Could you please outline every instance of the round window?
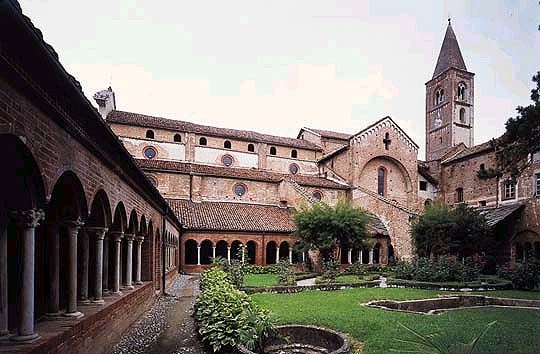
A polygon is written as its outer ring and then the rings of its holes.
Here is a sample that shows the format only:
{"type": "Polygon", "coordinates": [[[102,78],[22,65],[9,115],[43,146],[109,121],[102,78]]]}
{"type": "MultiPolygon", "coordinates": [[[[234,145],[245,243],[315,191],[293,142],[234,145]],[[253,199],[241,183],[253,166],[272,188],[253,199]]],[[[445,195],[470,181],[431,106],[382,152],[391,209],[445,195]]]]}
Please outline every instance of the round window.
{"type": "Polygon", "coordinates": [[[224,155],[222,158],[222,162],[225,166],[229,167],[233,164],[233,160],[232,156],[228,155],[224,155]]]}
{"type": "Polygon", "coordinates": [[[143,151],[145,157],[149,159],[154,159],[152,158],[156,157],[157,153],[156,149],[153,147],[145,147],[143,151]]]}
{"type": "Polygon", "coordinates": [[[241,184],[236,184],[234,188],[234,191],[236,195],[241,197],[241,196],[245,195],[246,191],[247,190],[245,185],[241,184]]]}
{"type": "Polygon", "coordinates": [[[292,164],[289,166],[289,170],[291,174],[297,174],[299,170],[299,169],[298,165],[294,164],[292,164]]]}
{"type": "Polygon", "coordinates": [[[313,198],[319,201],[323,200],[322,199],[322,195],[321,192],[317,191],[315,191],[312,195],[313,198]]]}

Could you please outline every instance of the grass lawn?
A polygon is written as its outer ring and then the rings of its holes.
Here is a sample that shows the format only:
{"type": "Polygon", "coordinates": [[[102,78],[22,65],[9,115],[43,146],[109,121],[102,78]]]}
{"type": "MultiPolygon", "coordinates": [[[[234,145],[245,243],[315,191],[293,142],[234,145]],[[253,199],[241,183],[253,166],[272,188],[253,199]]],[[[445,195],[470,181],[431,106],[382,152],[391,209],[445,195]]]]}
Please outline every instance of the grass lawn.
{"type": "MultiPolygon", "coordinates": [[[[398,325],[398,321],[424,334],[435,333],[442,333],[463,342],[468,341],[482,330],[485,325],[494,320],[498,321],[482,339],[475,353],[496,354],[518,353],[523,354],[535,354],[539,352],[540,344],[540,310],[494,308],[468,309],[449,311],[436,315],[409,314],[368,308],[360,305],[371,300],[380,299],[388,299],[403,300],[435,297],[440,294],[450,293],[427,290],[387,288],[364,288],[328,292],[309,291],[293,294],[253,294],[252,298],[262,306],[271,310],[277,317],[279,323],[299,323],[320,325],[347,333],[364,342],[364,354],[382,354],[389,353],[391,349],[417,349],[397,342],[396,338],[412,340],[412,335],[398,325]]],[[[540,299],[540,292],[496,291],[483,293],[487,295],[540,299]]]]}
{"type": "Polygon", "coordinates": [[[273,286],[278,285],[278,279],[276,275],[272,274],[247,274],[244,278],[244,286],[273,286]]]}

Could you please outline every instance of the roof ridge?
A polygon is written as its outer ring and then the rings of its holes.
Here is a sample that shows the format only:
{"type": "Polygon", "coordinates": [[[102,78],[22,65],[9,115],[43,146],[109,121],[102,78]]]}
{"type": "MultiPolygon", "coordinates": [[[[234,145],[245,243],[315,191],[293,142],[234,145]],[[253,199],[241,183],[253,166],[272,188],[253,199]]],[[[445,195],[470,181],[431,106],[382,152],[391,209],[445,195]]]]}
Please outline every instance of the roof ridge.
{"type": "Polygon", "coordinates": [[[445,71],[450,68],[454,68],[462,70],[467,71],[467,69],[460,50],[457,38],[449,21],[443,42],[441,47],[432,79],[445,71]]]}

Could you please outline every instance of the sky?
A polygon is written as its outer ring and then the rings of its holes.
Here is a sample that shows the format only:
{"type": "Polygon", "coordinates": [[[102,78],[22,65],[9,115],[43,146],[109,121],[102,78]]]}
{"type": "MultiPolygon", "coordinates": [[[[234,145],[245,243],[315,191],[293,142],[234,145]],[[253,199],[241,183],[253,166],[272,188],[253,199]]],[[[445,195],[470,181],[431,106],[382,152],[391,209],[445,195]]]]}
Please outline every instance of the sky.
{"type": "Polygon", "coordinates": [[[505,120],[514,115],[516,106],[530,104],[531,77],[540,67],[540,5],[534,0],[407,1],[389,0],[227,0],[106,0],[79,1],[67,0],[20,0],[23,11],[43,33],[45,40],[55,48],[64,67],[81,82],[85,94],[95,106],[92,94],[111,85],[115,92],[117,109],[215,126],[249,130],[276,135],[296,137],[300,128],[304,126],[350,133],[354,133],[388,114],[420,145],[419,158],[424,158],[425,130],[425,84],[432,76],[449,16],[468,70],[475,73],[475,144],[481,143],[503,133],[505,120]]]}

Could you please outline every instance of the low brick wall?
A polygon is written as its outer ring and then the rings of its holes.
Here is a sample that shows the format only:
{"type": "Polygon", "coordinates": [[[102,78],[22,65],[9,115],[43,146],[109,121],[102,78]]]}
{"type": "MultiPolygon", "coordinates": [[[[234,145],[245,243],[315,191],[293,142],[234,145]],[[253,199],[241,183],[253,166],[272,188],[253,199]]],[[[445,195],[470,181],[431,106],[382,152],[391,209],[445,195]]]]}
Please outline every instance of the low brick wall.
{"type": "MultiPolygon", "coordinates": [[[[151,307],[155,300],[155,295],[153,285],[149,282],[136,290],[126,294],[100,311],[86,315],[81,320],[54,337],[47,338],[43,343],[29,349],[26,353],[37,354],[91,354],[106,353],[119,340],[122,335],[130,326],[134,322],[147,310],[151,307]]],[[[84,312],[84,307],[80,309],[84,312]]]]}

